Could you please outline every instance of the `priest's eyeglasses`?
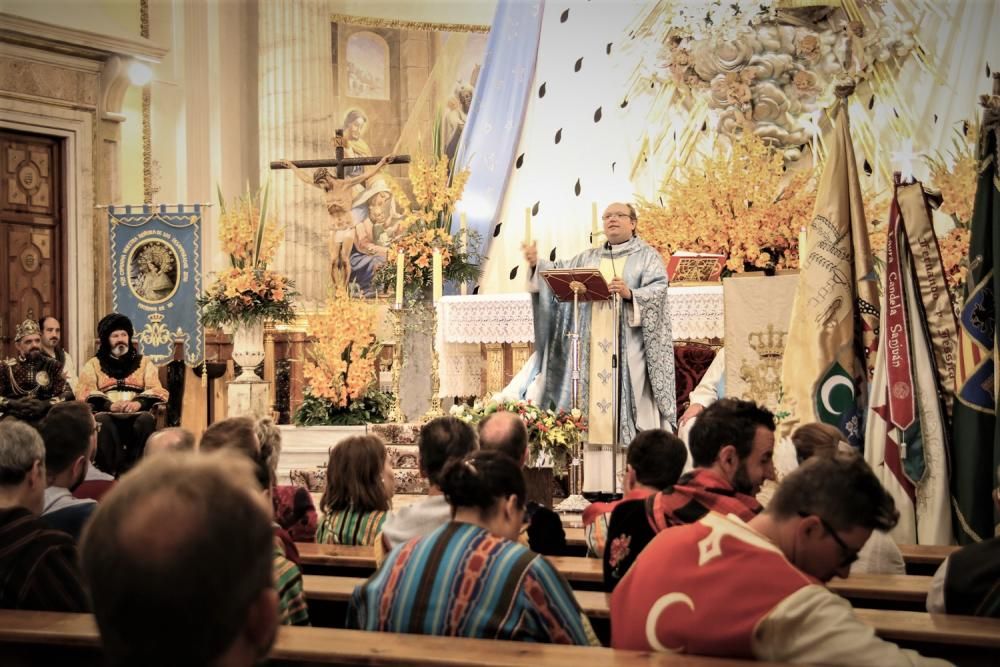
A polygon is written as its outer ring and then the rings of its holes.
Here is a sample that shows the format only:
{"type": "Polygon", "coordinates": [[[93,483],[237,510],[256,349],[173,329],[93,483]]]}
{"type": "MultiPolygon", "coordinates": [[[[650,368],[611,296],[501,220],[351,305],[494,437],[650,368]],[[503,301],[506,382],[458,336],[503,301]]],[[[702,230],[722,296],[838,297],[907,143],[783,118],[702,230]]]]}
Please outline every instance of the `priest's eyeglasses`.
{"type": "Polygon", "coordinates": [[[840,567],[848,567],[859,559],[859,551],[852,548],[844,542],[835,529],[830,523],[821,516],[808,513],[800,510],[799,515],[804,518],[811,516],[817,517],[828,534],[833,538],[840,548],[842,552],[840,567]]]}
{"type": "Polygon", "coordinates": [[[622,218],[631,218],[631,215],[627,212],[608,212],[603,214],[602,219],[605,222],[611,219],[622,218]]]}

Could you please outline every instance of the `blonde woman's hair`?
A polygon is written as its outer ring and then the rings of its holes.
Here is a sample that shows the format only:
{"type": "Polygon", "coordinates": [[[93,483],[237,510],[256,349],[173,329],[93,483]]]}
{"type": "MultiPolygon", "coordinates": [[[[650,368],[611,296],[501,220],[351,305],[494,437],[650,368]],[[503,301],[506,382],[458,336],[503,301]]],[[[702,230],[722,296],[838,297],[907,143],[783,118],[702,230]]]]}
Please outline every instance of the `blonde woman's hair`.
{"type": "Polygon", "coordinates": [[[813,457],[819,456],[830,458],[837,453],[839,444],[846,441],[840,430],[833,426],[828,424],[816,422],[802,425],[793,432],[791,438],[796,450],[798,461],[801,463],[813,457]]]}

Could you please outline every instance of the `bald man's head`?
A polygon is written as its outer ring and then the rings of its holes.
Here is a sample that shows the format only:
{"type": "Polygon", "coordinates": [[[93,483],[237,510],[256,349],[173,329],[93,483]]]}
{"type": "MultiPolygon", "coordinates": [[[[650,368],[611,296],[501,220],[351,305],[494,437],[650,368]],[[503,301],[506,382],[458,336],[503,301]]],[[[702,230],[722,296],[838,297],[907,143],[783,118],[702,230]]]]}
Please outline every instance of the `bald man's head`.
{"type": "Polygon", "coordinates": [[[500,411],[492,414],[481,421],[478,426],[478,435],[481,449],[498,451],[505,454],[523,466],[526,459],[528,440],[528,435],[526,427],[522,419],[514,412],[500,411]]]}
{"type": "Polygon", "coordinates": [[[186,429],[178,427],[171,427],[154,432],[147,440],[144,450],[144,456],[148,457],[165,452],[174,452],[193,451],[195,443],[194,435],[186,429]]]}
{"type": "Polygon", "coordinates": [[[106,655],[112,664],[143,664],[148,665],[209,664],[232,650],[258,657],[265,655],[273,639],[277,617],[272,568],[273,531],[269,514],[254,478],[252,463],[236,453],[223,452],[206,457],[187,453],[145,459],[106,495],[85,532],[81,545],[81,566],[91,596],[106,655]]]}

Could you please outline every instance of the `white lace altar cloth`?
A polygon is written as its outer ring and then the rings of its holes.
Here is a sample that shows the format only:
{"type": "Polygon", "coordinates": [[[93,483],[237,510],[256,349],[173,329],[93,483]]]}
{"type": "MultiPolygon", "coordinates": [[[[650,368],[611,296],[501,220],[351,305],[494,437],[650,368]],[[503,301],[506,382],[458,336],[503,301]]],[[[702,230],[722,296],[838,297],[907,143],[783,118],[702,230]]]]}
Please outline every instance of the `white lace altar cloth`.
{"type": "MultiPolygon", "coordinates": [[[[488,343],[532,343],[534,338],[530,293],[510,293],[490,295],[444,296],[438,306],[438,327],[437,346],[440,362],[440,393],[442,397],[480,395],[483,364],[480,345],[488,343]]],[[[669,303],[674,340],[704,340],[714,338],[721,340],[724,336],[723,289],[721,285],[669,287],[669,303]]]]}

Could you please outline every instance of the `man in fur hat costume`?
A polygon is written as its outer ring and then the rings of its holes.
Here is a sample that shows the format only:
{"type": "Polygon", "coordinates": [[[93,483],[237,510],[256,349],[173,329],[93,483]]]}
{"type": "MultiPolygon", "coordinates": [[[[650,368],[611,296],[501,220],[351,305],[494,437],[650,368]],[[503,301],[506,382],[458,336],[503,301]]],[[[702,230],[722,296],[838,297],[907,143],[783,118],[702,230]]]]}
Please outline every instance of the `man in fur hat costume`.
{"type": "Polygon", "coordinates": [[[100,428],[96,464],[104,472],[117,476],[131,468],[141,456],[147,438],[155,429],[155,419],[149,411],[155,404],[166,401],[169,395],[160,383],[157,368],[148,358],[138,353],[132,345],[133,325],[127,317],[118,313],[111,313],[103,318],[98,325],[99,348],[96,356],[87,361],[80,373],[77,396],[91,405],[100,428]]]}
{"type": "Polygon", "coordinates": [[[72,393],[68,392],[62,366],[59,362],[43,354],[41,348],[41,332],[35,320],[26,320],[17,327],[14,340],[18,353],[17,357],[0,362],[0,419],[12,417],[33,423],[43,418],[53,403],[72,397],[72,393]]]}

